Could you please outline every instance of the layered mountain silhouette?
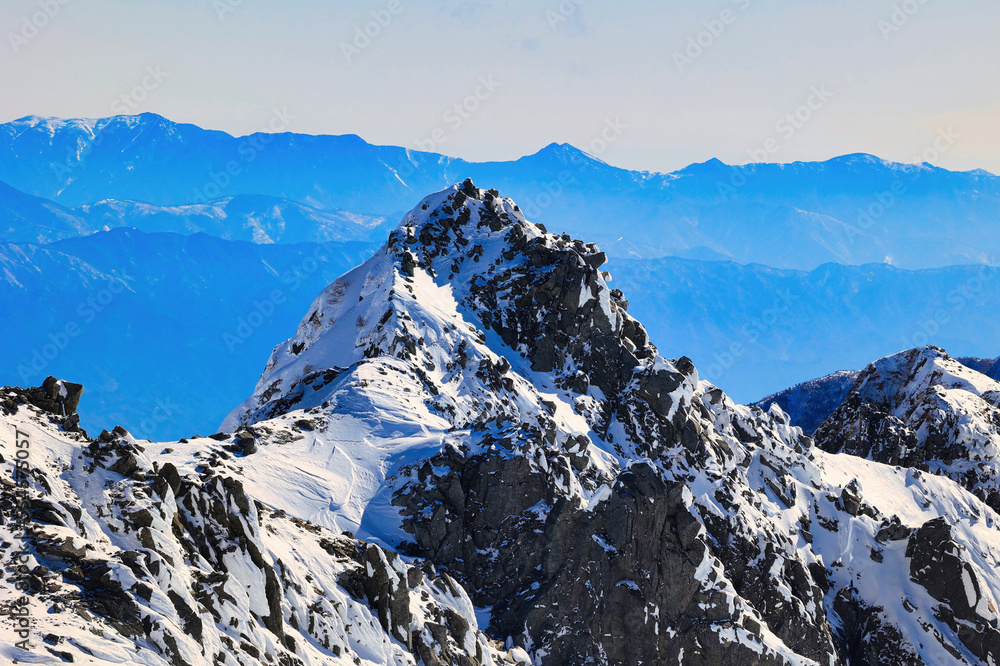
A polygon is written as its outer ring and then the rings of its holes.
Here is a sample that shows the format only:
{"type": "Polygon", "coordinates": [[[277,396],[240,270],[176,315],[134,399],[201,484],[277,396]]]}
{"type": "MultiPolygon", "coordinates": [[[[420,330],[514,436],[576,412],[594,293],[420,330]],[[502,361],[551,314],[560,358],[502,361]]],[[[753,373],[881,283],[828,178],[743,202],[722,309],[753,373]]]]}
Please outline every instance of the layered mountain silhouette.
{"type": "MultiPolygon", "coordinates": [[[[529,218],[546,224],[551,230],[587,236],[613,256],[713,258],[809,270],[829,261],[846,264],[887,263],[912,269],[997,261],[1000,239],[995,222],[1000,212],[1000,179],[984,171],[951,172],[931,166],[890,163],[870,155],[847,155],[822,162],[728,166],[715,159],[667,174],[623,170],[566,144],[553,143],[533,155],[509,162],[477,163],[399,147],[371,145],[357,136],[314,136],[289,133],[234,136],[145,114],[93,120],[65,120],[31,117],[0,125],[0,180],[27,194],[74,208],[106,200],[170,207],[205,204],[221,198],[256,195],[281,199],[313,208],[397,219],[426,193],[467,176],[497,184],[517,199],[529,218]]],[[[126,209],[104,218],[114,226],[114,215],[123,215],[122,226],[133,226],[126,209]]]]}

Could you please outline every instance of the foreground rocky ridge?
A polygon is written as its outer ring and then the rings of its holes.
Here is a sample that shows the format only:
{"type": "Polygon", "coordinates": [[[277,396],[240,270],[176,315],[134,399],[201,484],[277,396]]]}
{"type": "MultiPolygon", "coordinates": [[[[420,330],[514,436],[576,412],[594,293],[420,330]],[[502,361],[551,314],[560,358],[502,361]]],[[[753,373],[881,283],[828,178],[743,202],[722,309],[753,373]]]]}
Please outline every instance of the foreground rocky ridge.
{"type": "MultiPolygon", "coordinates": [[[[217,437],[154,445],[112,432],[93,442],[26,404],[3,421],[53,445],[47,482],[86,524],[64,525],[66,535],[99,543],[105,560],[132,573],[122,586],[123,621],[109,607],[88,609],[106,626],[107,651],[143,642],[143,658],[208,663],[228,653],[246,663],[492,663],[835,664],[990,663],[999,661],[1000,528],[994,511],[949,478],[823,451],[781,412],[735,405],[721,390],[700,379],[691,361],[661,359],[602,267],[599,249],[527,222],[514,203],[468,182],[427,198],[403,220],[380,253],[323,290],[291,339],[276,348],[253,395],[231,415],[217,437]]],[[[57,566],[63,584],[87,590],[57,566]]],[[[55,505],[45,515],[69,521],[55,505]]],[[[12,390],[11,405],[31,401],[12,390]]],[[[39,500],[54,493],[32,484],[39,500]]]]}
{"type": "MultiPolygon", "coordinates": [[[[34,627],[32,652],[18,650],[11,623],[4,622],[0,651],[8,660],[85,661],[183,666],[188,664],[513,663],[519,656],[499,648],[478,630],[469,597],[449,576],[432,568],[403,563],[396,553],[320,527],[265,506],[247,495],[234,462],[241,454],[241,444],[231,437],[172,444],[197,463],[193,472],[158,462],[161,446],[140,443],[120,427],[93,440],[75,428],[74,419],[51,412],[36,392],[7,388],[0,391],[0,449],[5,468],[15,459],[15,440],[29,444],[31,472],[25,483],[26,503],[31,519],[25,570],[6,557],[7,585],[24,584],[34,627]]],[[[3,530],[4,551],[24,536],[14,519],[19,499],[12,474],[4,474],[0,504],[7,525],[3,530]]],[[[4,595],[7,615],[19,607],[16,594],[4,595]]]]}

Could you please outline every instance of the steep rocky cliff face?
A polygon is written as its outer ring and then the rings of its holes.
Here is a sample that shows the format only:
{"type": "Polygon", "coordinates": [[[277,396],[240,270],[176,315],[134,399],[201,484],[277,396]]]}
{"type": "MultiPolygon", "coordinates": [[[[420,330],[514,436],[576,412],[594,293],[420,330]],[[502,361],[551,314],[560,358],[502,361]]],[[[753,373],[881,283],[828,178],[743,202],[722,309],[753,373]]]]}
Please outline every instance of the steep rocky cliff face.
{"type": "Polygon", "coordinates": [[[21,429],[30,434],[35,469],[26,486],[47,533],[30,546],[42,588],[30,600],[37,616],[63,621],[49,649],[78,656],[99,650],[141,663],[436,664],[965,664],[998,662],[996,597],[1000,594],[1000,530],[994,510],[950,478],[822,450],[781,412],[736,405],[685,359],[662,359],[602,268],[604,256],[596,247],[527,222],[514,202],[467,182],[428,197],[406,216],[380,252],[321,292],[292,338],[276,347],[252,396],[232,413],[218,435],[166,443],[139,442],[121,429],[91,439],[22,390],[7,388],[0,447],[9,468],[21,429]]]}

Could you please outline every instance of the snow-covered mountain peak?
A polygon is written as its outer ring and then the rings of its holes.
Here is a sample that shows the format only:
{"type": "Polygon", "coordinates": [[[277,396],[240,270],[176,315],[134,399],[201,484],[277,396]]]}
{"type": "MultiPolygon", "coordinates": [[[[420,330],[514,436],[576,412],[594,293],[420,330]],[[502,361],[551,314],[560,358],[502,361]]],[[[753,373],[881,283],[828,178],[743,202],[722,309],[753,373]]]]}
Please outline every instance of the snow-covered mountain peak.
{"type": "MultiPolygon", "coordinates": [[[[224,431],[294,429],[308,421],[317,433],[337,432],[338,446],[355,460],[349,471],[329,460],[323,462],[345,490],[338,511],[331,512],[326,502],[313,502],[297,508],[318,522],[346,527],[380,539],[403,539],[382,492],[384,480],[407,463],[454,445],[469,455],[498,443],[529,458],[549,447],[573,458],[578,470],[552,470],[547,462],[536,462],[573,501],[583,505],[631,459],[629,437],[608,431],[615,416],[607,401],[622,393],[641,369],[641,385],[665,412],[672,403],[671,391],[692,396],[698,379],[692,368],[686,378],[670,362],[657,358],[642,327],[627,315],[621,293],[610,289],[599,268],[605,258],[595,246],[552,234],[526,220],[515,203],[467,181],[426,198],[392,232],[386,245],[372,258],[332,283],[317,297],[292,338],[276,347],[252,396],[225,420],[224,431]]],[[[326,438],[318,434],[316,448],[326,438]]]]}
{"type": "Polygon", "coordinates": [[[395,252],[401,252],[402,245],[413,246],[430,257],[430,250],[432,246],[438,250],[432,258],[444,254],[457,255],[462,254],[469,240],[502,242],[505,233],[515,226],[533,237],[539,237],[545,233],[544,227],[527,222],[519,207],[510,199],[502,198],[497,190],[484,190],[475,186],[470,178],[464,182],[427,196],[413,209],[405,215],[389,239],[389,246],[395,252]]]}
{"type": "MultiPolygon", "coordinates": [[[[639,365],[669,367],[667,361],[654,361],[655,352],[642,326],[628,315],[622,293],[607,286],[608,276],[599,270],[606,258],[594,245],[547,233],[543,227],[527,221],[514,201],[500,197],[496,190],[482,190],[468,180],[424,199],[404,217],[383,248],[368,261],[329,285],[316,299],[293,337],[275,349],[253,396],[230,416],[224,426],[230,429],[297,408],[322,406],[336,390],[320,390],[315,384],[316,372],[355,372],[363,360],[390,365],[414,364],[415,391],[423,392],[425,384],[437,401],[445,400],[441,391],[469,369],[474,374],[480,362],[514,370],[515,374],[536,373],[530,382],[588,393],[591,383],[606,395],[621,389],[639,365]]],[[[459,404],[444,407],[448,422],[456,427],[472,418],[459,404]]]]}
{"type": "Polygon", "coordinates": [[[976,397],[996,391],[1000,386],[996,381],[950,357],[942,348],[932,346],[908,350],[876,361],[863,371],[856,381],[854,389],[862,399],[868,402],[879,401],[892,406],[899,416],[904,416],[909,403],[931,392],[938,394],[942,391],[959,390],[976,397]]]}
{"type": "Polygon", "coordinates": [[[78,133],[93,135],[95,131],[102,129],[159,127],[164,128],[175,127],[177,124],[162,116],[149,112],[139,114],[129,115],[119,115],[102,118],[81,118],[67,119],[33,115],[22,117],[8,124],[13,128],[42,130],[51,137],[61,132],[78,133]]]}
{"type": "Polygon", "coordinates": [[[927,469],[954,479],[982,498],[996,510],[1000,510],[1000,383],[952,358],[942,349],[929,346],[908,350],[879,360],[861,372],[843,403],[816,430],[815,439],[825,450],[850,453],[885,463],[927,469]]]}

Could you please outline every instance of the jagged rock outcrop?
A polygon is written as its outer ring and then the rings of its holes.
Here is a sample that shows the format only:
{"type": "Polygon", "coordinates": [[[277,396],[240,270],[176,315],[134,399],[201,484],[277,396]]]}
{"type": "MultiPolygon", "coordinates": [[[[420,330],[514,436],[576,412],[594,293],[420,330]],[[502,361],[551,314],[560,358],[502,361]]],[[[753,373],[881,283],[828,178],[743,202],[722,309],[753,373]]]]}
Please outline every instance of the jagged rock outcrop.
{"type": "Polygon", "coordinates": [[[935,615],[940,618],[957,634],[963,645],[984,663],[990,664],[1000,662],[1000,636],[997,609],[994,603],[994,594],[986,589],[975,568],[962,554],[967,548],[954,539],[952,529],[944,518],[936,518],[925,523],[909,537],[906,554],[910,561],[909,575],[912,581],[925,588],[932,598],[941,604],[934,608],[935,615]]]}
{"type": "Polygon", "coordinates": [[[906,351],[873,363],[859,375],[844,402],[823,422],[814,435],[818,445],[828,451],[848,453],[886,464],[917,468],[952,478],[985,501],[995,510],[1000,510],[1000,383],[952,359],[940,348],[928,347],[906,351]]]}
{"type": "Polygon", "coordinates": [[[40,387],[20,388],[9,388],[7,395],[0,397],[0,407],[6,411],[12,411],[19,402],[26,402],[35,406],[44,411],[57,417],[62,426],[68,430],[78,430],[79,418],[77,408],[83,392],[83,385],[56,379],[52,376],[48,376],[40,387]]]}
{"type": "MultiPolygon", "coordinates": [[[[5,476],[0,492],[3,516],[11,517],[21,491],[27,494],[33,517],[28,533],[19,533],[15,521],[4,521],[4,544],[25,537],[28,575],[6,562],[8,583],[28,581],[30,613],[53,641],[34,641],[34,649],[64,661],[109,660],[148,664],[277,664],[356,663],[495,664],[514,659],[478,632],[466,592],[432,567],[403,563],[395,553],[266,507],[249,496],[221,441],[218,450],[203,461],[190,449],[192,465],[159,464],[156,454],[119,427],[95,440],[65,429],[16,390],[1,389],[5,398],[0,450],[8,467],[19,440],[29,442],[31,473],[21,490],[5,476]]],[[[0,648],[7,659],[17,656],[17,648],[11,643],[0,648]]]]}

